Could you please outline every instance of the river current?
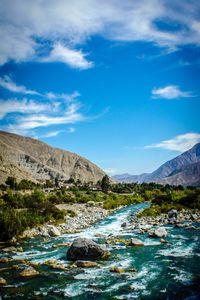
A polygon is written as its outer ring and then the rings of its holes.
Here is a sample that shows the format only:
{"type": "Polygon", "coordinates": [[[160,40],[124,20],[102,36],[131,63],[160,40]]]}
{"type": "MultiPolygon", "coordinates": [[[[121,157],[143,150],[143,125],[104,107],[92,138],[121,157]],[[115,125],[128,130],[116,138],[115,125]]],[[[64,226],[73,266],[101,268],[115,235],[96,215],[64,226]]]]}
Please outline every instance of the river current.
{"type": "MultiPolygon", "coordinates": [[[[79,300],[144,299],[200,299],[200,231],[192,229],[176,228],[170,225],[165,226],[168,232],[167,239],[171,244],[162,244],[159,239],[148,237],[148,234],[140,234],[134,230],[127,230],[121,227],[121,224],[131,219],[137,211],[149,205],[144,203],[142,204],[132,205],[117,211],[105,219],[100,221],[76,234],[65,234],[61,236],[53,238],[34,238],[21,242],[19,246],[23,247],[24,252],[20,252],[12,253],[12,259],[26,259],[34,263],[40,263],[36,268],[41,274],[32,278],[23,278],[19,277],[19,270],[8,270],[2,271],[0,276],[6,279],[8,283],[5,287],[1,288],[0,299],[45,299],[54,300],[65,299],[79,300]],[[128,247],[122,244],[116,245],[107,245],[107,249],[111,251],[112,255],[108,260],[100,262],[100,267],[96,268],[75,268],[68,271],[52,269],[41,264],[45,261],[55,259],[67,266],[71,263],[66,260],[66,252],[69,247],[52,248],[52,245],[69,242],[71,243],[76,237],[85,237],[90,238],[100,244],[105,244],[105,239],[111,235],[117,236],[121,238],[138,238],[146,244],[142,247],[128,247]],[[125,273],[110,273],[110,267],[119,267],[125,270],[125,273]],[[126,270],[136,268],[138,272],[126,272],[126,270]]],[[[7,267],[10,265],[3,263],[0,267],[7,267]]],[[[0,257],[7,256],[1,252],[0,257]]]]}

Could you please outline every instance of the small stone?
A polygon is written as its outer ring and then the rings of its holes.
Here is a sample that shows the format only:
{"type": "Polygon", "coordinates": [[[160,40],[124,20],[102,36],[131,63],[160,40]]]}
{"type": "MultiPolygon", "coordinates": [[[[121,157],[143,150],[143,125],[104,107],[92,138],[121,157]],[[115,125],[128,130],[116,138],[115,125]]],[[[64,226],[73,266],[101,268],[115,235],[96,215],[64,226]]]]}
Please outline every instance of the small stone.
{"type": "Polygon", "coordinates": [[[160,242],[163,243],[168,243],[168,241],[164,239],[160,239],[160,242]]]}
{"type": "Polygon", "coordinates": [[[140,240],[135,238],[131,238],[129,244],[129,246],[144,246],[144,243],[140,240]]]}
{"type": "Polygon", "coordinates": [[[23,248],[22,247],[18,247],[20,248],[17,248],[18,253],[19,252],[23,252],[23,248]]]}
{"type": "Polygon", "coordinates": [[[37,271],[32,267],[29,267],[25,269],[21,272],[20,273],[19,275],[23,277],[30,277],[34,276],[39,275],[39,272],[37,271]]]}
{"type": "Polygon", "coordinates": [[[67,243],[62,243],[64,244],[58,244],[52,245],[52,248],[58,248],[63,247],[67,247],[71,244],[67,243]]]}
{"type": "Polygon", "coordinates": [[[4,248],[0,250],[3,252],[10,252],[17,251],[17,248],[13,247],[7,247],[9,248],[4,248]]]}
{"type": "Polygon", "coordinates": [[[0,277],[0,285],[6,285],[7,283],[7,282],[4,278],[0,277]]]}
{"type": "Polygon", "coordinates": [[[83,268],[81,267],[85,268],[89,268],[98,267],[99,266],[96,262],[86,261],[76,261],[74,264],[78,267],[83,268]]]}
{"type": "Polygon", "coordinates": [[[1,257],[0,259],[0,263],[6,263],[10,261],[11,261],[11,259],[7,257],[1,257]]]}
{"type": "Polygon", "coordinates": [[[129,269],[128,268],[127,272],[133,273],[137,272],[137,269],[133,268],[129,269]]]}
{"type": "Polygon", "coordinates": [[[125,272],[124,269],[117,267],[112,267],[111,269],[110,267],[110,272],[119,273],[124,273],[125,272]]]}

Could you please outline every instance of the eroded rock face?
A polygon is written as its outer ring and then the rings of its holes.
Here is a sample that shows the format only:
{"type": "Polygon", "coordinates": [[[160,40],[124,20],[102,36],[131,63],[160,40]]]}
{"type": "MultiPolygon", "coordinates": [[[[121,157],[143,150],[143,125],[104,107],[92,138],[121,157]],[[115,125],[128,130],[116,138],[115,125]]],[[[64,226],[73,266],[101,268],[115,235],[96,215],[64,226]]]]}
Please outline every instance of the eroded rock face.
{"type": "Polygon", "coordinates": [[[75,240],[74,241],[70,247],[67,252],[67,259],[72,261],[83,260],[91,260],[104,259],[110,256],[110,252],[106,250],[105,250],[99,245],[93,241],[89,239],[83,238],[79,238],[75,240]]]}
{"type": "Polygon", "coordinates": [[[59,179],[64,181],[72,177],[76,180],[80,180],[83,182],[96,182],[101,179],[105,174],[103,171],[90,161],[74,153],[52,147],[38,140],[6,132],[0,131],[0,183],[4,183],[8,176],[13,176],[20,180],[23,179],[28,179],[34,181],[42,181],[51,180],[59,177],[59,179]]]}

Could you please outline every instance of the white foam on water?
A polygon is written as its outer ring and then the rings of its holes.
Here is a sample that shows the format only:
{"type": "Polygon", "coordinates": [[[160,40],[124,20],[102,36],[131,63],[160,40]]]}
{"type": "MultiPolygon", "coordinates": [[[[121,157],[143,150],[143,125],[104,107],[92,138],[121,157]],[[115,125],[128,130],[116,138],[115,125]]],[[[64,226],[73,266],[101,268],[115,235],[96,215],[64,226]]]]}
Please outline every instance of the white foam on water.
{"type": "Polygon", "coordinates": [[[145,246],[149,246],[160,245],[161,244],[159,240],[160,239],[155,239],[151,238],[153,239],[146,239],[145,242],[145,246]]]}
{"type": "Polygon", "coordinates": [[[176,267],[176,272],[177,270],[179,274],[175,274],[174,277],[175,280],[182,283],[187,285],[188,284],[192,281],[193,277],[194,276],[190,273],[184,270],[178,269],[176,267]]]}
{"type": "Polygon", "coordinates": [[[161,250],[158,251],[159,254],[165,256],[180,257],[184,257],[193,255],[193,249],[194,245],[190,245],[192,246],[188,246],[184,248],[185,247],[179,247],[167,249],[161,250]]]}
{"type": "Polygon", "coordinates": [[[141,282],[135,282],[131,284],[131,288],[137,291],[138,290],[143,290],[147,287],[141,282]]]}
{"type": "Polygon", "coordinates": [[[84,289],[85,285],[84,285],[79,282],[78,282],[76,283],[75,283],[67,285],[67,286],[64,290],[64,296],[67,297],[74,297],[84,294],[84,289]]]}
{"type": "Polygon", "coordinates": [[[113,284],[104,290],[104,292],[112,292],[118,290],[120,287],[128,285],[127,284],[127,282],[119,282],[121,283],[117,283],[113,284]]]}
{"type": "Polygon", "coordinates": [[[18,253],[11,258],[16,259],[24,259],[35,258],[35,257],[49,254],[49,252],[43,251],[25,251],[27,252],[18,253]]]}
{"type": "Polygon", "coordinates": [[[81,273],[74,276],[74,279],[81,280],[87,280],[101,278],[104,274],[104,272],[105,268],[100,269],[96,269],[94,268],[92,269],[87,269],[89,270],[85,269],[84,272],[85,273],[81,273]]]}

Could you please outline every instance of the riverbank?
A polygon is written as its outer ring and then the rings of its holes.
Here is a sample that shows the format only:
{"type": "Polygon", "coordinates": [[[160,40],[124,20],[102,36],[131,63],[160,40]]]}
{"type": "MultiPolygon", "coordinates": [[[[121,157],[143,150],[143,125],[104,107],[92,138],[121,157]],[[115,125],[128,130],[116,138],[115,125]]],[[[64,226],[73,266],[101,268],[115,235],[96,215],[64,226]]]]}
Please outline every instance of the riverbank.
{"type": "Polygon", "coordinates": [[[199,226],[194,220],[192,229],[178,228],[175,224],[155,225],[150,229],[160,236],[151,235],[146,231],[143,235],[133,223],[137,218],[137,212],[149,207],[150,203],[141,203],[141,204],[126,206],[92,225],[76,233],[46,238],[37,237],[32,239],[21,240],[15,247],[9,248],[9,252],[4,251],[0,252],[0,262],[2,282],[1,290],[3,299],[42,299],[46,300],[53,299],[61,300],[65,298],[80,300],[85,299],[166,299],[188,299],[192,297],[199,300],[200,290],[199,286],[200,240],[200,231],[196,230],[199,226]],[[108,259],[89,262],[84,261],[73,263],[67,259],[67,253],[74,240],[79,238],[93,240],[104,249],[109,251],[111,255],[108,259]]]}
{"type": "Polygon", "coordinates": [[[200,223],[200,210],[196,209],[189,209],[187,210],[183,209],[179,211],[173,209],[168,212],[168,213],[163,214],[165,213],[160,214],[157,216],[144,216],[143,213],[144,210],[139,211],[129,222],[124,224],[125,229],[126,228],[128,227],[137,231],[138,233],[143,234],[146,232],[150,234],[151,235],[152,228],[156,227],[157,226],[165,226],[172,225],[176,228],[180,228],[193,229],[200,230],[192,224],[197,223],[195,224],[200,223]]]}
{"type": "Polygon", "coordinates": [[[65,221],[61,223],[57,224],[50,222],[47,224],[29,229],[25,230],[21,236],[20,234],[20,239],[36,237],[37,236],[49,237],[52,236],[58,236],[62,234],[69,234],[76,233],[80,230],[88,227],[96,222],[105,218],[116,210],[122,208],[122,206],[116,209],[112,209],[108,210],[100,206],[97,206],[93,203],[80,204],[76,203],[74,204],[59,204],[55,206],[59,209],[66,212],[65,221]]]}

